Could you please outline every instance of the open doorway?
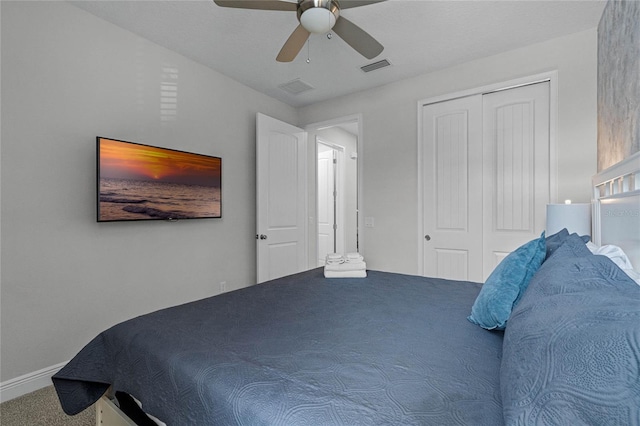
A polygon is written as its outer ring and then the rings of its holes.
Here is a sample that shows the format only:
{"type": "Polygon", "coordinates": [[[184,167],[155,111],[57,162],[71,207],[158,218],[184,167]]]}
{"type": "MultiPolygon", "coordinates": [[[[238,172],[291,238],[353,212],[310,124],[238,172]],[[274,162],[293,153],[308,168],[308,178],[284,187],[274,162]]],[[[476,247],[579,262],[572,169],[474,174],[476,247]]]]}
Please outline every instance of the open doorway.
{"type": "Polygon", "coordinates": [[[323,266],[327,253],[341,253],[360,252],[359,213],[358,148],[359,142],[359,121],[352,119],[348,121],[332,123],[329,125],[316,127],[310,134],[316,144],[315,166],[316,174],[315,178],[316,184],[315,208],[316,214],[315,250],[317,262],[315,266],[323,266]]]}

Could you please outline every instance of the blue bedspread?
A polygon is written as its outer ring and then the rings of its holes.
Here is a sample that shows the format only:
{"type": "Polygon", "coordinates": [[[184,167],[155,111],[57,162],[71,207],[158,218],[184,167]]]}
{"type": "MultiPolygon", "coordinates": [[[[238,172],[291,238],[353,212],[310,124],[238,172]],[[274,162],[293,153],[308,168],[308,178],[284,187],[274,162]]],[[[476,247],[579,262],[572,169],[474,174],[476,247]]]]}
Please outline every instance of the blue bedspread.
{"type": "Polygon", "coordinates": [[[495,425],[503,424],[499,380],[503,333],[486,331],[465,320],[480,289],[480,284],[369,271],[366,279],[325,279],[320,268],[251,287],[148,314],[117,325],[96,337],[52,379],[66,413],[78,413],[97,400],[109,384],[140,399],[146,411],[171,425],[495,425]]]}
{"type": "Polygon", "coordinates": [[[594,255],[588,250],[578,235],[569,237],[542,266],[535,275],[520,302],[514,309],[505,332],[501,373],[501,386],[505,421],[507,425],[541,425],[640,426],[640,287],[607,257],[594,255]]]}

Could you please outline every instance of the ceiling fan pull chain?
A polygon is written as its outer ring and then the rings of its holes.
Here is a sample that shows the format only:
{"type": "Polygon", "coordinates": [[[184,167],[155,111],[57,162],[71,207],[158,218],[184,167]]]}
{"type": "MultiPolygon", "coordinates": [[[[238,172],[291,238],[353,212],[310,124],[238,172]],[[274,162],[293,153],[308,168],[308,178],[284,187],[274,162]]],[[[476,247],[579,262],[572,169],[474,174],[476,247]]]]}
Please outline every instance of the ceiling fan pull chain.
{"type": "Polygon", "coordinates": [[[307,57],[308,55],[306,62],[308,65],[310,62],[310,39],[307,39],[307,47],[308,53],[307,57]]]}

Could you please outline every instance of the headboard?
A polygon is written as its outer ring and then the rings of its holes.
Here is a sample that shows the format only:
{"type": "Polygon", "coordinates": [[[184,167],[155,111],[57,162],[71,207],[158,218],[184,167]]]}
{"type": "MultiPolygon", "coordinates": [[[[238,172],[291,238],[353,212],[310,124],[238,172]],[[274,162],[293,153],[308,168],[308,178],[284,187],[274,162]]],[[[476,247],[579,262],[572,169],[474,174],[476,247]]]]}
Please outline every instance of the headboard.
{"type": "Polygon", "coordinates": [[[593,242],[598,245],[613,244],[621,247],[625,252],[631,261],[635,270],[640,272],[640,151],[624,160],[600,172],[592,178],[593,190],[592,212],[593,242]]]}

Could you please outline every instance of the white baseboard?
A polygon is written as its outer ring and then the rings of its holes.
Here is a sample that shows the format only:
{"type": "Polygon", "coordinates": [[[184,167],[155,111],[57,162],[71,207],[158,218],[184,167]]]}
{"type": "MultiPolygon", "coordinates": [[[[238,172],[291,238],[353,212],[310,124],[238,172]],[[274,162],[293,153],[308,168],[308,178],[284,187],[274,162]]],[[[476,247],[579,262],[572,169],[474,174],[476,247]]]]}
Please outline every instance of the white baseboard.
{"type": "Polygon", "coordinates": [[[48,386],[52,384],[51,377],[67,364],[67,361],[59,364],[52,366],[8,380],[4,382],[0,383],[0,402],[4,402],[48,386]]]}

